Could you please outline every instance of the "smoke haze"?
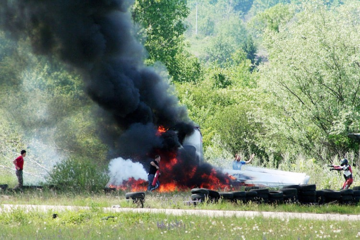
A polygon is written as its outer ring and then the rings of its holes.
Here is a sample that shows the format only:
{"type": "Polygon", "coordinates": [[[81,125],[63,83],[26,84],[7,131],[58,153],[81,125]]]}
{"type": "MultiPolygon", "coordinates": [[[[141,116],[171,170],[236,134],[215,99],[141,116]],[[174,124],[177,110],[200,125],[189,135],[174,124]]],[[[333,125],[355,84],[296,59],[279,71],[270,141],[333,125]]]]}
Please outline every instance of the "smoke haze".
{"type": "Polygon", "coordinates": [[[9,1],[0,2],[0,24],[2,28],[8,31],[16,38],[29,37],[31,42],[34,53],[58,58],[78,70],[85,82],[87,95],[105,111],[100,113],[106,124],[101,131],[101,135],[106,143],[111,147],[114,155],[128,155],[128,152],[121,152],[127,148],[122,147],[125,141],[129,147],[143,153],[148,151],[153,145],[158,146],[159,142],[158,137],[153,134],[157,126],[162,125],[168,128],[181,121],[190,122],[185,108],[178,105],[178,100],[172,93],[168,82],[162,79],[151,69],[143,65],[144,48],[133,37],[133,27],[130,15],[127,10],[131,3],[130,1],[108,0],[79,1],[69,0],[39,1],[34,0],[24,1],[9,1]],[[134,125],[148,131],[145,140],[142,135],[134,135],[134,125]],[[140,150],[138,144],[134,145],[140,138],[145,150],[140,150]],[[128,129],[132,132],[125,134],[128,129]]]}
{"type": "Polygon", "coordinates": [[[120,157],[119,158],[113,159],[110,161],[109,166],[109,175],[110,177],[109,184],[117,186],[122,184],[124,182],[123,181],[127,180],[131,177],[135,179],[135,180],[144,179],[142,180],[147,180],[147,173],[143,167],[142,164],[138,163],[134,163],[129,159],[126,160],[120,157]]]}

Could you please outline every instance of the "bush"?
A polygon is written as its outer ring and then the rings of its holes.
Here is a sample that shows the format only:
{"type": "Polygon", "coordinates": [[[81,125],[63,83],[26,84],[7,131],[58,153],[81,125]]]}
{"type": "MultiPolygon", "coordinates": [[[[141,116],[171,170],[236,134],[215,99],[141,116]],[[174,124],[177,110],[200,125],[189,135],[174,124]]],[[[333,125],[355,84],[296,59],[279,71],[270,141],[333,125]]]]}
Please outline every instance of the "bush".
{"type": "Polygon", "coordinates": [[[101,168],[95,164],[89,161],[70,159],[68,159],[55,165],[55,166],[47,178],[48,184],[53,185],[58,188],[65,190],[65,189],[81,191],[81,190],[90,191],[95,191],[102,190],[105,186],[109,180],[107,175],[105,169],[101,168]]]}

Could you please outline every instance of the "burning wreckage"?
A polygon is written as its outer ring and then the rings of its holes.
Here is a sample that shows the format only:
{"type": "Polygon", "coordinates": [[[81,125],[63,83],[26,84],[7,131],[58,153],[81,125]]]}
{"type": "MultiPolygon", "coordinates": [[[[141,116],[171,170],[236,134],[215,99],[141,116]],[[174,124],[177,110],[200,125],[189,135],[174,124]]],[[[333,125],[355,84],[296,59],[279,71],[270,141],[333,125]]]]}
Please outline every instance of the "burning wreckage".
{"type": "MultiPolygon", "coordinates": [[[[309,176],[304,173],[299,173],[283,171],[258,167],[244,166],[242,170],[224,169],[214,167],[208,163],[204,162],[202,143],[202,135],[199,127],[192,126],[185,129],[176,127],[168,130],[162,127],[158,127],[157,134],[163,141],[163,147],[154,151],[162,156],[162,160],[160,169],[162,174],[159,192],[168,192],[178,190],[186,190],[196,187],[211,189],[235,189],[244,186],[278,187],[296,184],[307,184],[309,180],[309,176]]],[[[121,158],[117,158],[112,160],[109,165],[110,175],[111,178],[107,187],[125,190],[136,191],[145,191],[147,187],[147,173],[148,165],[142,164],[129,159],[125,160],[121,158]]]]}

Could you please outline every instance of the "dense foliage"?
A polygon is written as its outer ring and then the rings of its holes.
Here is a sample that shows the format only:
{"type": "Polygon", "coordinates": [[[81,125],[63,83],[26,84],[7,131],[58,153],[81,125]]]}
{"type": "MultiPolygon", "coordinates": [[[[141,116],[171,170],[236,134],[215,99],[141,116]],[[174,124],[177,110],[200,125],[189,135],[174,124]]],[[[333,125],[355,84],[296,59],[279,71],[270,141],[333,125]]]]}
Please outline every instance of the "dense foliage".
{"type": "Polygon", "coordinates": [[[55,165],[53,169],[47,178],[47,183],[61,189],[71,189],[77,191],[85,190],[90,192],[93,191],[102,191],[104,187],[108,182],[108,178],[105,169],[102,169],[98,166],[92,162],[86,160],[81,161],[74,159],[69,158],[55,165]]]}

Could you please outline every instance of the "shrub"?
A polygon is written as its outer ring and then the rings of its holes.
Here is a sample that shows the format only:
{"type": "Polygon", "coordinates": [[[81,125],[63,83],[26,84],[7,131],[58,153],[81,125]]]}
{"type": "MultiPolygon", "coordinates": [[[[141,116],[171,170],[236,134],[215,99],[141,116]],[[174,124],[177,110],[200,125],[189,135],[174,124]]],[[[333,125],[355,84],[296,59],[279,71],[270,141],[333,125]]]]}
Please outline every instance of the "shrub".
{"type": "Polygon", "coordinates": [[[109,179],[104,168],[101,168],[95,164],[89,161],[70,159],[68,159],[55,165],[55,166],[49,174],[47,180],[48,184],[53,185],[58,188],[64,190],[66,189],[79,191],[80,190],[91,191],[95,191],[102,190],[105,186],[109,179]]]}

